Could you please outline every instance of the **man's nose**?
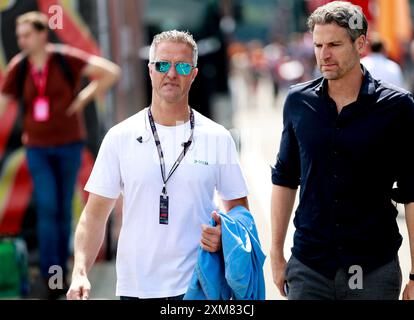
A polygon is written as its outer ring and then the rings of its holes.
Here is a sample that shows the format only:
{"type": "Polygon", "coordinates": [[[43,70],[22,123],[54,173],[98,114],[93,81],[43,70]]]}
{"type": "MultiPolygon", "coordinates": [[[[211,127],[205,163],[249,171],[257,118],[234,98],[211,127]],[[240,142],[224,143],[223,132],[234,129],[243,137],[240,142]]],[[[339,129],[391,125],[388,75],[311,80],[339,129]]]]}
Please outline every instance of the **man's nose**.
{"type": "Polygon", "coordinates": [[[326,46],[322,46],[321,50],[320,51],[320,59],[325,60],[330,58],[331,57],[331,53],[330,49],[326,46]]]}
{"type": "Polygon", "coordinates": [[[175,66],[175,64],[173,63],[171,63],[171,66],[167,73],[167,76],[171,78],[173,78],[177,77],[177,72],[175,66]]]}

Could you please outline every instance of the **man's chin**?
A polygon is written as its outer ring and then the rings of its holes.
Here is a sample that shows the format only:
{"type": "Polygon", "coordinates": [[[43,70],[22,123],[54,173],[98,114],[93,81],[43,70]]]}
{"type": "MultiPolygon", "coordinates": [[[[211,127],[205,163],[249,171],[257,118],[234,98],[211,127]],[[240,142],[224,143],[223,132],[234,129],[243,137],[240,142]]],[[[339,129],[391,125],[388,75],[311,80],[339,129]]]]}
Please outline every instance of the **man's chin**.
{"type": "Polygon", "coordinates": [[[22,49],[21,51],[24,55],[28,56],[33,54],[37,51],[34,50],[28,49],[22,49]]]}
{"type": "Polygon", "coordinates": [[[167,103],[172,104],[179,102],[180,98],[176,96],[164,96],[164,99],[167,103]]]}
{"type": "Polygon", "coordinates": [[[329,72],[323,72],[322,74],[325,79],[328,80],[337,80],[339,79],[338,74],[329,72]]]}

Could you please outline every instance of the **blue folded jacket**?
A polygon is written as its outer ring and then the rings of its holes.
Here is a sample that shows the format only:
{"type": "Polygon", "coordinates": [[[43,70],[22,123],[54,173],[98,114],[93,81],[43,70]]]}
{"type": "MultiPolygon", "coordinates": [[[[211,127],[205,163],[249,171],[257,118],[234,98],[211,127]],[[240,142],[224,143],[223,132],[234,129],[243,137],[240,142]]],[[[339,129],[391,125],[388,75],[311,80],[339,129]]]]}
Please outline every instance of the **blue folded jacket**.
{"type": "MultiPolygon", "coordinates": [[[[263,266],[265,259],[265,255],[262,250],[258,236],[256,226],[252,215],[244,206],[236,206],[226,214],[220,213],[222,229],[222,248],[219,252],[213,253],[207,252],[200,247],[198,251],[198,258],[193,275],[188,288],[187,292],[184,297],[185,300],[227,300],[231,299],[244,300],[265,300],[265,285],[263,271],[263,266]]],[[[210,225],[216,226],[216,224],[213,218],[210,225]]]]}

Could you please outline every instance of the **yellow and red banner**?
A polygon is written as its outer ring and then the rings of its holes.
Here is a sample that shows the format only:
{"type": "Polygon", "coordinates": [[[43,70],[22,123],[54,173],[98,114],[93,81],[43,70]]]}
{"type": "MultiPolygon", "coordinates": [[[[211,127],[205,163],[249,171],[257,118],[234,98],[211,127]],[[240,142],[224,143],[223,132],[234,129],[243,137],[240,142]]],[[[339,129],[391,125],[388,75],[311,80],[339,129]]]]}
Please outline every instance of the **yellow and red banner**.
{"type": "Polygon", "coordinates": [[[403,52],[403,46],[411,40],[412,36],[412,24],[410,12],[410,5],[408,0],[376,0],[376,9],[377,15],[375,19],[375,26],[376,30],[380,35],[386,46],[388,55],[393,59],[397,61],[401,61],[403,52]]]}

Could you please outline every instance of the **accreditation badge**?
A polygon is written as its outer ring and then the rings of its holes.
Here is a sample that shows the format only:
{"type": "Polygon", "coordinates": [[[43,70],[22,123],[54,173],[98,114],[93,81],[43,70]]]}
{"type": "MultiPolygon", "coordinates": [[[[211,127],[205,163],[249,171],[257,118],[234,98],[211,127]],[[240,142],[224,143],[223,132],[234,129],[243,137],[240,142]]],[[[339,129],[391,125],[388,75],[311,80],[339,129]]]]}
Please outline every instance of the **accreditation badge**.
{"type": "Polygon", "coordinates": [[[41,97],[39,96],[34,99],[33,106],[33,116],[35,121],[42,122],[49,120],[50,114],[50,109],[49,98],[47,97],[41,97]]]}
{"type": "Polygon", "coordinates": [[[161,194],[160,199],[160,208],[159,223],[161,224],[168,225],[168,214],[169,208],[168,210],[169,204],[168,206],[169,201],[168,196],[165,194],[161,194]]]}

